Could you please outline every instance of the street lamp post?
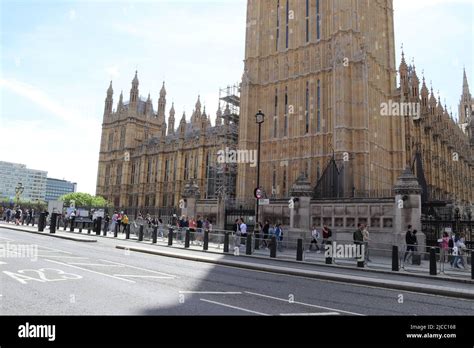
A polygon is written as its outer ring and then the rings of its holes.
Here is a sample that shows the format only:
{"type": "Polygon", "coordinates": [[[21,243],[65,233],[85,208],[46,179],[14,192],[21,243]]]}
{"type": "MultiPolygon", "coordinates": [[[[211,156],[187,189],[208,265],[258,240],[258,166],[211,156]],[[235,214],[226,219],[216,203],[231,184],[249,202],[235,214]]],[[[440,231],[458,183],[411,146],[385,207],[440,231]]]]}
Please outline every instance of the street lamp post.
{"type": "Polygon", "coordinates": [[[19,204],[20,197],[24,190],[24,188],[22,184],[23,183],[18,183],[18,184],[15,188],[15,193],[17,205],[19,204]]]}
{"type": "MultiPolygon", "coordinates": [[[[258,143],[257,164],[257,190],[261,191],[260,190],[260,163],[261,141],[261,127],[264,122],[265,115],[264,114],[261,109],[255,116],[256,118],[256,122],[258,125],[258,143]]],[[[256,213],[255,226],[254,231],[259,234],[259,206],[260,196],[259,194],[256,198],[256,213]]]]}

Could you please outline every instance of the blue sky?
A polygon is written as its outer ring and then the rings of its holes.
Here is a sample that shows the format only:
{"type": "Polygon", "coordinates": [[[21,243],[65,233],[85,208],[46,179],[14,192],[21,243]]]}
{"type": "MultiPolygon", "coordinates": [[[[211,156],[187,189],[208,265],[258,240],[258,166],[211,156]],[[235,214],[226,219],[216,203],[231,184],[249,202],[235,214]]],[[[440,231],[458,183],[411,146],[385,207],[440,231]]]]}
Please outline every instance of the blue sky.
{"type": "MultiPolygon", "coordinates": [[[[51,177],[64,178],[77,182],[79,191],[94,193],[96,176],[101,124],[105,94],[109,81],[113,80],[115,105],[122,89],[127,100],[135,69],[139,72],[140,92],[145,98],[150,92],[155,105],[162,82],[166,80],[168,111],[173,100],[179,117],[185,109],[189,118],[199,93],[210,114],[215,115],[219,88],[239,81],[243,70],[246,0],[144,1],[123,2],[117,1],[50,1],[0,0],[0,136],[3,148],[0,152],[0,160],[23,163],[31,168],[47,170],[51,177]]],[[[400,47],[403,42],[407,59],[414,56],[419,75],[424,70],[428,83],[432,80],[435,91],[440,90],[442,100],[456,113],[461,90],[463,64],[474,93],[474,2],[470,0],[395,0],[395,36],[397,47],[397,61],[400,57],[400,47]]]]}

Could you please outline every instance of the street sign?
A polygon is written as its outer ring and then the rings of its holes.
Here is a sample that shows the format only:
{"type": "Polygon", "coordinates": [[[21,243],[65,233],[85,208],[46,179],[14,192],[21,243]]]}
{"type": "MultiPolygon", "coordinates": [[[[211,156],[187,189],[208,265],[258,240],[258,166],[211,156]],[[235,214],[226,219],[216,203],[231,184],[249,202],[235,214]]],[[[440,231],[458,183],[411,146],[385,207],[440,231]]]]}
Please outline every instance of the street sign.
{"type": "Polygon", "coordinates": [[[270,203],[270,199],[261,199],[259,200],[259,204],[260,206],[269,205],[270,203]]]}
{"type": "Polygon", "coordinates": [[[257,188],[256,188],[254,192],[255,198],[258,199],[262,199],[263,197],[263,191],[261,189],[257,188]]]}

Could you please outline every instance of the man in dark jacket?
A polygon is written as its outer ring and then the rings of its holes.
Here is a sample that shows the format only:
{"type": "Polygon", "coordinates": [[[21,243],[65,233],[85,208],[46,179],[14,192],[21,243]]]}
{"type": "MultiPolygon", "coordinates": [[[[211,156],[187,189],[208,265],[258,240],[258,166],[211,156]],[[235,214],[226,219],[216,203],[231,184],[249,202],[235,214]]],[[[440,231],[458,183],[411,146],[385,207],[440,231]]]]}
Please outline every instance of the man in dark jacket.
{"type": "Polygon", "coordinates": [[[411,225],[408,225],[408,229],[405,236],[406,247],[406,251],[404,257],[404,263],[406,263],[409,254],[411,256],[415,250],[417,241],[416,235],[413,234],[411,225]]]}

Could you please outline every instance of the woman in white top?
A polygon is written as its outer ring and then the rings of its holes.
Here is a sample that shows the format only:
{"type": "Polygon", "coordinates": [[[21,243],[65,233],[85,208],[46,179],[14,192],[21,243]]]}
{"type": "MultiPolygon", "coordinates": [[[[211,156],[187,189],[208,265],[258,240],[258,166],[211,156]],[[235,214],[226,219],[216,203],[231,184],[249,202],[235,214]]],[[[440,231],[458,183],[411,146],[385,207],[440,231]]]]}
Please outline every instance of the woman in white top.
{"type": "Polygon", "coordinates": [[[309,251],[313,250],[311,249],[314,243],[317,251],[317,253],[320,253],[321,248],[320,247],[318,244],[318,239],[320,239],[320,233],[316,228],[314,225],[311,232],[311,235],[312,239],[310,244],[309,251]]]}

